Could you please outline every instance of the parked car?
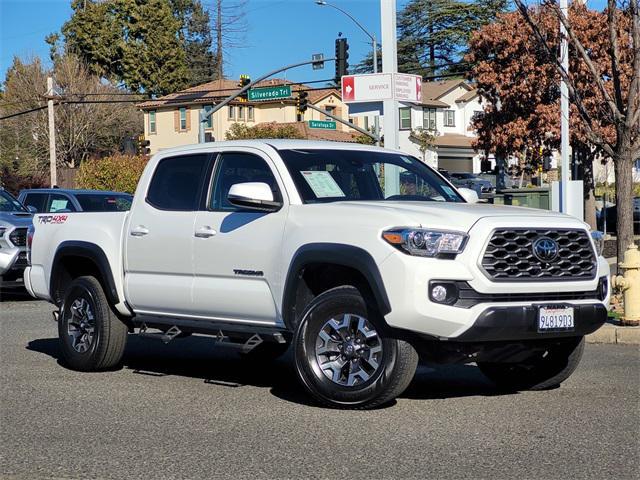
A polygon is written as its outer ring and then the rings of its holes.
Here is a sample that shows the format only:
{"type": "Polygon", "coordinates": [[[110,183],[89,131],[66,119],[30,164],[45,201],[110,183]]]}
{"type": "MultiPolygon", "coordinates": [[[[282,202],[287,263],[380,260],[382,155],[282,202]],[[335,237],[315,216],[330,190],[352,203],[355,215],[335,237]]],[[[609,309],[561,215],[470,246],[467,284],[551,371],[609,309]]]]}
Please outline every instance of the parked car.
{"type": "Polygon", "coordinates": [[[32,214],[16,199],[8,192],[0,187],[0,275],[1,279],[0,286],[5,287],[14,287],[23,285],[22,281],[24,269],[27,265],[26,252],[26,246],[27,228],[32,224],[32,214]]]}
{"type": "Polygon", "coordinates": [[[304,386],[320,403],[336,407],[368,408],[391,401],[411,383],[420,354],[429,361],[445,363],[476,363],[484,374],[502,388],[543,390],[559,385],[572,374],[581,359],[585,336],[603,325],[607,317],[609,264],[600,255],[600,237],[593,239],[583,221],[556,212],[480,204],[474,191],[456,187],[418,159],[400,152],[354,144],[284,140],[246,140],[203,144],[164,150],[152,157],[145,168],[130,211],[105,214],[38,214],[30,233],[30,263],[24,278],[30,294],[56,304],[61,356],[69,367],[87,372],[112,368],[122,360],[129,331],[168,343],[193,333],[213,335],[217,340],[238,342],[245,355],[274,359],[291,345],[296,374],[304,386]]]}
{"type": "MultiPolygon", "coordinates": [[[[616,204],[597,211],[597,224],[599,230],[604,231],[605,229],[605,217],[606,219],[606,232],[608,233],[617,234],[617,209],[616,204]]],[[[634,234],[639,235],[640,233],[640,197],[635,197],[633,200],[633,228],[634,234]]]]}
{"type": "Polygon", "coordinates": [[[485,193],[492,193],[495,189],[491,182],[489,180],[483,179],[471,173],[450,173],[451,180],[454,185],[469,188],[477,191],[479,195],[485,193]]]}
{"type": "Polygon", "coordinates": [[[127,193],[108,191],[50,188],[52,189],[27,189],[21,191],[18,198],[31,212],[36,213],[77,212],[81,211],[88,212],[121,211],[129,210],[132,202],[133,196],[127,193]]]}

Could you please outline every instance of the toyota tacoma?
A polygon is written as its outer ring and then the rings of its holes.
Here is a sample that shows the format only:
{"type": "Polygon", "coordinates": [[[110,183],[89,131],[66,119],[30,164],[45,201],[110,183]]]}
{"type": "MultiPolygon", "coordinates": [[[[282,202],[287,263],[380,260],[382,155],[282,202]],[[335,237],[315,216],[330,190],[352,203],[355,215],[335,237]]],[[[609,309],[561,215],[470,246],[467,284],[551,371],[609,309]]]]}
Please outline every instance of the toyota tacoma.
{"type": "Polygon", "coordinates": [[[369,408],[391,401],[410,384],[420,356],[426,361],[444,363],[473,363],[501,389],[545,389],[559,385],[577,368],[584,346],[584,336],[604,324],[609,300],[608,264],[599,254],[601,238],[592,236],[587,225],[574,217],[541,210],[478,203],[475,192],[456,187],[429,166],[404,153],[354,144],[281,140],[210,143],[165,150],[152,157],[142,175],[129,212],[38,214],[27,238],[29,248],[25,284],[31,295],[53,302],[65,364],[74,369],[90,371],[112,368],[121,362],[129,333],[171,341],[192,334],[209,334],[219,341],[239,342],[246,357],[275,358],[291,346],[296,373],[306,389],[321,403],[334,407],[369,408]]]}

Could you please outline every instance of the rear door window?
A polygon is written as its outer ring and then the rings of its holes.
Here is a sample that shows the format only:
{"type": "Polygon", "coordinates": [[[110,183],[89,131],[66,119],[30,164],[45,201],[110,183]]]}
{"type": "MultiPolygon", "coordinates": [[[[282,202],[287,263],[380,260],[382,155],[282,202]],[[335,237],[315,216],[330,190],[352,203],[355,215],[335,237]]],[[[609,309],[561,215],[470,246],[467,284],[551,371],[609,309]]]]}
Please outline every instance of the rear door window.
{"type": "Polygon", "coordinates": [[[197,155],[179,156],[171,157],[161,160],[156,169],[150,183],[146,199],[147,203],[161,210],[184,211],[194,211],[198,209],[202,191],[202,186],[207,173],[209,154],[198,154],[197,155]]]}
{"type": "Polygon", "coordinates": [[[76,210],[71,201],[70,198],[63,194],[51,193],[48,198],[46,211],[50,213],[63,212],[75,212],[76,210]]]}

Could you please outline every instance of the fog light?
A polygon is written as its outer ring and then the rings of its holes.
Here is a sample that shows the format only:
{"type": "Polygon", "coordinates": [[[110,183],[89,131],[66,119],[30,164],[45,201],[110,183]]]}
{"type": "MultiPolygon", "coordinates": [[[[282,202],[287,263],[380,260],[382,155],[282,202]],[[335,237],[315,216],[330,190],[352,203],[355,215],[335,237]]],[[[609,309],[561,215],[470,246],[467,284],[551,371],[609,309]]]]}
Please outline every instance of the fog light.
{"type": "Polygon", "coordinates": [[[441,303],[446,301],[447,297],[447,288],[442,285],[437,285],[432,288],[431,295],[434,300],[441,303]]]}

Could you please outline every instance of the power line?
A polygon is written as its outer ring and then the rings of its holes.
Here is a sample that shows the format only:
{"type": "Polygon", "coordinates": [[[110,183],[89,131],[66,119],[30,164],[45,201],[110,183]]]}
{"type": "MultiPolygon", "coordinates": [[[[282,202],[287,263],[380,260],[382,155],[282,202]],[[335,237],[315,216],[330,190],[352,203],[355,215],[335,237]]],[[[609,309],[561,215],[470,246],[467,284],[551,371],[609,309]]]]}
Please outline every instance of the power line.
{"type": "Polygon", "coordinates": [[[47,108],[46,104],[45,106],[43,106],[24,111],[12,114],[2,117],[0,117],[0,121],[3,120],[9,119],[14,117],[26,114],[45,109],[47,108]]]}

